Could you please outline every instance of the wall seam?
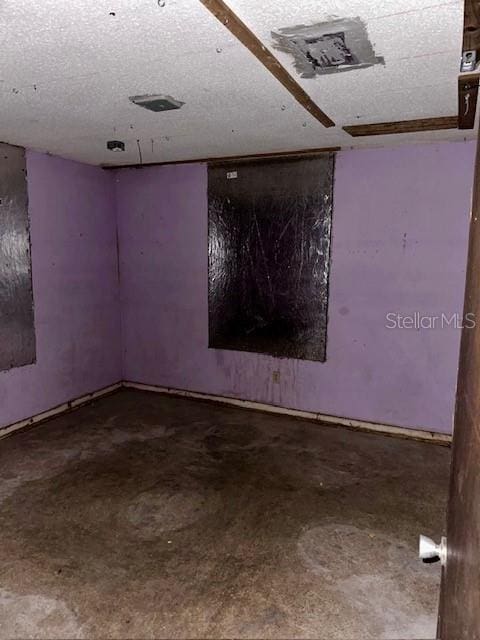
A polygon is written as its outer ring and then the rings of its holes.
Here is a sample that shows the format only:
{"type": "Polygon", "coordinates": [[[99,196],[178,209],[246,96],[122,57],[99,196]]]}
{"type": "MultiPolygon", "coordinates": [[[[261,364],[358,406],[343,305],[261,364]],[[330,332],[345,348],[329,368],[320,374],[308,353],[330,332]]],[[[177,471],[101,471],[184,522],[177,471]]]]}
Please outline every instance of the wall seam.
{"type": "Polygon", "coordinates": [[[120,342],[119,346],[120,350],[121,380],[125,379],[125,370],[126,372],[124,353],[124,342],[123,338],[124,332],[123,309],[122,294],[121,261],[120,235],[119,232],[119,207],[118,186],[119,182],[117,176],[119,171],[115,170],[112,171],[113,189],[113,202],[115,226],[116,247],[117,269],[118,304],[119,313],[119,317],[118,321],[119,325],[119,336],[120,342]]]}

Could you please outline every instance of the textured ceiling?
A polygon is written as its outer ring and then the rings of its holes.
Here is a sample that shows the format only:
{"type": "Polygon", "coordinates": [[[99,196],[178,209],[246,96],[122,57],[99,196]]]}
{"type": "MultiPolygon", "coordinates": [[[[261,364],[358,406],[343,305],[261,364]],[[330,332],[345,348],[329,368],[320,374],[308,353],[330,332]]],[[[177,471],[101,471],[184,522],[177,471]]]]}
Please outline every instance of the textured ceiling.
{"type": "Polygon", "coordinates": [[[463,1],[436,3],[431,0],[346,0],[298,0],[288,3],[275,0],[226,0],[228,4],[262,41],[337,126],[327,129],[310,116],[243,45],[196,0],[0,0],[1,55],[0,60],[0,140],[95,164],[128,164],[142,162],[158,162],[336,146],[381,145],[420,141],[461,140],[474,133],[454,130],[353,139],[340,128],[344,125],[454,115],[457,108],[457,81],[463,22],[463,1]],[[292,57],[274,48],[271,32],[294,25],[318,23],[335,18],[362,18],[377,55],[385,57],[385,65],[302,79],[295,70],[292,57]],[[185,103],[180,109],[155,114],[129,102],[129,95],[168,94],[185,103]],[[125,153],[113,153],[105,148],[108,139],[119,139],[126,143],[125,153]]]}

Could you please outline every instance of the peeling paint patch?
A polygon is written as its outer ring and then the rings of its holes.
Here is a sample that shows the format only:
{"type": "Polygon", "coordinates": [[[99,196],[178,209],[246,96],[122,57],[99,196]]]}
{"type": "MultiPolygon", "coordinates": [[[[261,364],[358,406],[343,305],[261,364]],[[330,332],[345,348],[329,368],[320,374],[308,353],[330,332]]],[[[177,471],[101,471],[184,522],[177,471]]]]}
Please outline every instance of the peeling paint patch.
{"type": "Polygon", "coordinates": [[[366,25],[359,17],[351,18],[337,19],[311,25],[300,25],[284,28],[271,32],[274,48],[292,55],[294,59],[294,65],[298,73],[304,78],[310,78],[320,75],[368,67],[378,64],[385,64],[384,58],[376,55],[368,36],[366,25]]]}

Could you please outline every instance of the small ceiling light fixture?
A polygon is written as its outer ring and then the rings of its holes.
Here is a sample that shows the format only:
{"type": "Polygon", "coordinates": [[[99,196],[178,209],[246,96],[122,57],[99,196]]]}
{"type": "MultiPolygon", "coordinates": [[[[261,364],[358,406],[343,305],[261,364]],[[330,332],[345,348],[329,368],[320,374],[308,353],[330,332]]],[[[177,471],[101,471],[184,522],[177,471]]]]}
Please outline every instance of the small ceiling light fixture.
{"type": "Polygon", "coordinates": [[[158,94],[156,95],[148,95],[130,96],[129,99],[132,103],[149,110],[156,112],[178,109],[182,107],[185,103],[175,99],[172,96],[163,94],[158,94]]]}
{"type": "Polygon", "coordinates": [[[125,143],[122,141],[114,140],[111,140],[107,141],[107,149],[111,151],[117,152],[121,152],[125,151],[125,143]]]}

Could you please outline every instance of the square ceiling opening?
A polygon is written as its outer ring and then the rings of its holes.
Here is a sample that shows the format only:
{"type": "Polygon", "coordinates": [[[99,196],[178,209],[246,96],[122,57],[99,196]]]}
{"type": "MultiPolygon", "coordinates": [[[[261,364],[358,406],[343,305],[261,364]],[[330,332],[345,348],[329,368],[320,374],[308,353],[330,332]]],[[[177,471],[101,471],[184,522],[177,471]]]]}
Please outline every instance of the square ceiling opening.
{"type": "Polygon", "coordinates": [[[368,37],[366,26],[360,18],[350,18],[346,19],[337,19],[327,22],[310,25],[301,25],[285,28],[271,34],[274,40],[274,47],[293,56],[295,68],[301,77],[308,78],[328,73],[345,71],[358,68],[370,67],[375,64],[384,64],[384,58],[376,56],[368,37]]]}
{"type": "Polygon", "coordinates": [[[294,42],[304,54],[314,68],[321,68],[336,67],[344,64],[354,65],[359,63],[358,59],[346,45],[344,32],[340,32],[333,34],[327,34],[318,37],[302,38],[292,38],[292,42],[294,42]]]}

